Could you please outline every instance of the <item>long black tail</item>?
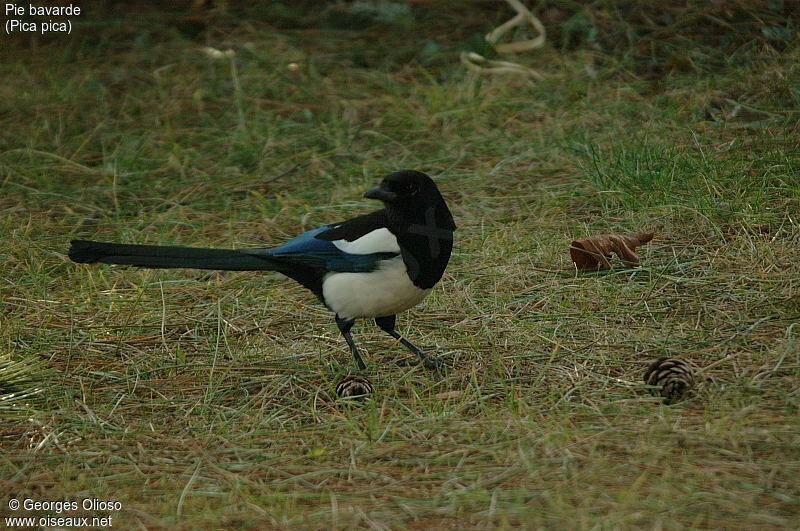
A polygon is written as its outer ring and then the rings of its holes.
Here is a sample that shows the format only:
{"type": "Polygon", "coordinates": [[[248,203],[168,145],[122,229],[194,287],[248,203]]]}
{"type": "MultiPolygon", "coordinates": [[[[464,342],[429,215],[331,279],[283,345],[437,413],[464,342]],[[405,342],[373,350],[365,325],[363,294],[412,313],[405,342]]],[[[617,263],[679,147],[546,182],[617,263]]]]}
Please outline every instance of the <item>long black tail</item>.
{"type": "Polygon", "coordinates": [[[78,263],[100,263],[129,265],[147,268],[186,268],[242,271],[255,270],[269,270],[283,272],[287,266],[266,254],[262,256],[256,256],[237,250],[167,246],[121,244],[79,240],[72,240],[68,255],[71,260],[78,263]]]}

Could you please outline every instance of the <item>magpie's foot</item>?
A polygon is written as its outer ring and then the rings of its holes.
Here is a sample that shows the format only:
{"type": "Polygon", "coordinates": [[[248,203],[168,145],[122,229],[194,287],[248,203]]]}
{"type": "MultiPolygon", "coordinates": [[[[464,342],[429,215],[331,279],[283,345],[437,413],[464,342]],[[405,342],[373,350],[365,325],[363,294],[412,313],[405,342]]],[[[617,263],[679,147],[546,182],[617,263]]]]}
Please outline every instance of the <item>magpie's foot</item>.
{"type": "Polygon", "coordinates": [[[410,358],[398,361],[397,365],[401,367],[406,367],[419,365],[421,360],[422,361],[423,366],[427,369],[434,370],[439,370],[445,366],[445,362],[441,358],[429,356],[426,356],[424,359],[410,358]]]}
{"type": "Polygon", "coordinates": [[[429,357],[424,358],[423,364],[425,368],[433,370],[439,370],[446,365],[442,359],[443,358],[435,357],[429,357]]]}
{"type": "Polygon", "coordinates": [[[360,355],[356,354],[354,357],[356,363],[357,369],[361,371],[365,371],[367,368],[367,366],[363,360],[360,355]]]}

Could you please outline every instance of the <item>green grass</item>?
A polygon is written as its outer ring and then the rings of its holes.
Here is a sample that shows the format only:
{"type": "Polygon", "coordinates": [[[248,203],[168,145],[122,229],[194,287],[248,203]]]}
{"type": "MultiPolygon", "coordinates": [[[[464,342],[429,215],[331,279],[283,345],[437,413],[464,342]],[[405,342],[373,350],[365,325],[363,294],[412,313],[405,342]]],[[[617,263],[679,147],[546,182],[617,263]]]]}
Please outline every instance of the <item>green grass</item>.
{"type": "Polygon", "coordinates": [[[654,80],[638,75],[631,58],[598,55],[595,77],[586,75],[586,50],[550,49],[527,59],[546,74],[546,81],[530,85],[510,77],[472,79],[461,69],[455,51],[486,23],[458,30],[431,23],[425,38],[441,43],[439,56],[424,57],[425,42],[403,30],[275,30],[256,20],[210,34],[208,45],[236,50],[236,60],[209,58],[197,43],[159,26],[99,24],[86,34],[26,47],[20,42],[0,52],[0,235],[0,298],[0,441],[0,515],[7,517],[6,498],[119,500],[124,510],[110,513],[118,527],[454,528],[797,528],[800,524],[800,390],[800,267],[796,255],[800,239],[800,52],[793,44],[778,52],[764,44],[737,50],[739,61],[708,57],[701,69],[670,71],[654,80]],[[329,315],[304,289],[275,274],[144,270],[71,264],[65,254],[70,238],[224,247],[277,243],[303,230],[375,208],[360,195],[383,175],[399,168],[423,169],[436,177],[459,224],[452,264],[431,297],[399,320],[401,334],[453,360],[454,367],[440,374],[395,366],[407,353],[368,322],[354,327],[377,392],[362,406],[336,400],[334,386],[354,364],[329,315]],[[591,233],[655,231],[638,268],[576,274],[569,259],[569,241],[591,233]],[[688,401],[665,407],[641,383],[647,364],[660,356],[680,356],[711,377],[688,401]]]}

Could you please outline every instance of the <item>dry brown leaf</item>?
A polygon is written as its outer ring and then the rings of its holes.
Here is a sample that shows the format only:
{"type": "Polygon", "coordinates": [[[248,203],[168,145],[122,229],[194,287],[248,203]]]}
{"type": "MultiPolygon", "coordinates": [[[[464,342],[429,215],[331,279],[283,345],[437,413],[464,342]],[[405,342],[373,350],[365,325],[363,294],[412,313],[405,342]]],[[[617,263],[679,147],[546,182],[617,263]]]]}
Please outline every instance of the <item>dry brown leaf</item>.
{"type": "Polygon", "coordinates": [[[638,233],[625,235],[607,234],[591,236],[572,242],[570,252],[573,261],[578,269],[609,269],[611,265],[610,260],[612,251],[627,265],[638,265],[640,261],[638,256],[634,252],[636,247],[651,241],[655,233],[638,233]]]}

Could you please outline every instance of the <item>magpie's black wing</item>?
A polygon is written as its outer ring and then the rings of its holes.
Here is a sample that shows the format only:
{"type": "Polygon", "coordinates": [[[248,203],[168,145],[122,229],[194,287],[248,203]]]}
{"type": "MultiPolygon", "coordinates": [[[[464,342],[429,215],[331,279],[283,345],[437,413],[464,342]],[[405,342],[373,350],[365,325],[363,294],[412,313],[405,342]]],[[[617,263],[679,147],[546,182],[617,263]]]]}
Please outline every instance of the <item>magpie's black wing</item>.
{"type": "Polygon", "coordinates": [[[239,252],[258,257],[266,257],[286,263],[306,267],[325,272],[368,272],[376,269],[378,262],[400,255],[396,240],[386,228],[381,216],[377,216],[373,213],[338,224],[328,225],[307,231],[277,247],[268,249],[240,249],[239,252]]]}
{"type": "Polygon", "coordinates": [[[318,234],[315,237],[322,240],[332,241],[341,240],[352,242],[376,230],[388,227],[388,221],[385,210],[380,210],[368,214],[356,217],[340,223],[329,225],[329,229],[318,234]]]}

